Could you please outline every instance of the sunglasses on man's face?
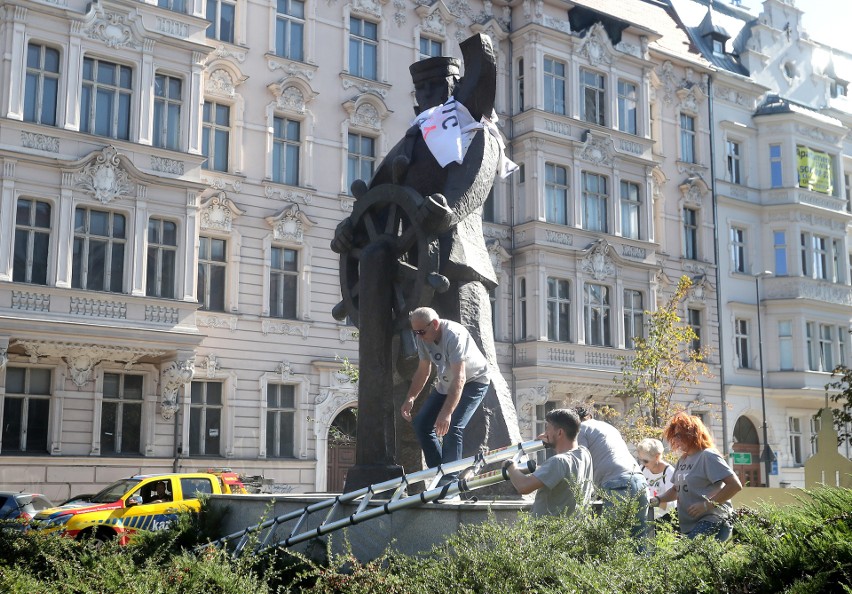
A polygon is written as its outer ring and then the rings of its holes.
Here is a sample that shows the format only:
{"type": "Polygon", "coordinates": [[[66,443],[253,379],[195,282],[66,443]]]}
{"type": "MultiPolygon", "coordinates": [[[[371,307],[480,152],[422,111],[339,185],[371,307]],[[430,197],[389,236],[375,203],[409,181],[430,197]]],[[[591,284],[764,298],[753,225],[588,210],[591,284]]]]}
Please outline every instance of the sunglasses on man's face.
{"type": "Polygon", "coordinates": [[[413,329],[414,334],[418,335],[419,336],[425,335],[425,334],[428,330],[428,328],[424,328],[426,329],[414,330],[413,329]]]}

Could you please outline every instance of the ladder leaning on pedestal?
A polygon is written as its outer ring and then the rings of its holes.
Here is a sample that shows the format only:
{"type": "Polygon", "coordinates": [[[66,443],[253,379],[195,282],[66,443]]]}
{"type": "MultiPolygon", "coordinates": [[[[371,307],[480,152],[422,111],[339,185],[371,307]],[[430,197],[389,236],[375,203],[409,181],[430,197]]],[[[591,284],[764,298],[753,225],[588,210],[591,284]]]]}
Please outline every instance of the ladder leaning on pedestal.
{"type": "MultiPolygon", "coordinates": [[[[542,441],[534,440],[489,451],[445,465],[416,472],[327,499],[249,527],[201,546],[196,550],[203,550],[209,547],[224,547],[236,541],[232,556],[239,557],[244,551],[254,534],[257,543],[251,551],[252,555],[276,547],[288,547],[378,517],[421,504],[440,500],[508,480],[508,476],[502,469],[480,474],[481,470],[491,464],[511,459],[518,461],[523,457],[544,449],[542,441]],[[358,506],[353,514],[334,520],[334,516],[341,506],[358,501],[358,506]],[[315,528],[307,529],[308,516],[325,510],[325,519],[315,528]],[[415,495],[406,496],[406,487],[425,481],[428,485],[425,491],[415,495]],[[295,520],[295,524],[284,539],[275,535],[281,525],[295,520]],[[439,486],[439,482],[445,474],[460,473],[461,479],[439,486]],[[393,491],[389,499],[381,504],[368,507],[376,495],[384,494],[393,491]]],[[[532,472],[535,468],[535,461],[528,460],[525,471],[532,472]]]]}

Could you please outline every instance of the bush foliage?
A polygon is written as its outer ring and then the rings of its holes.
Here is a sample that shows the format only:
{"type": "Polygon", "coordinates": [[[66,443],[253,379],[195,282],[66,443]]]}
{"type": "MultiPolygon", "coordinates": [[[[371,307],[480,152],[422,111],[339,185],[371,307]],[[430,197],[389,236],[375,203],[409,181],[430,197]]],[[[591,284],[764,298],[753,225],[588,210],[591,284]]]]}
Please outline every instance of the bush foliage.
{"type": "Polygon", "coordinates": [[[725,544],[703,538],[692,541],[681,538],[664,525],[647,547],[638,547],[628,534],[632,510],[617,508],[612,515],[563,518],[534,518],[524,513],[512,527],[495,522],[464,526],[452,538],[426,555],[414,558],[390,551],[381,558],[360,564],[351,553],[330,556],[323,564],[283,550],[234,560],[227,552],[210,549],[194,552],[204,530],[191,516],[182,517],[171,530],[139,537],[125,548],[109,542],[101,546],[32,532],[7,532],[0,536],[0,592],[48,594],[103,594],[292,592],[403,593],[461,592],[658,593],[852,593],[852,491],[833,488],[801,492],[800,505],[737,510],[733,539],[725,544]]]}

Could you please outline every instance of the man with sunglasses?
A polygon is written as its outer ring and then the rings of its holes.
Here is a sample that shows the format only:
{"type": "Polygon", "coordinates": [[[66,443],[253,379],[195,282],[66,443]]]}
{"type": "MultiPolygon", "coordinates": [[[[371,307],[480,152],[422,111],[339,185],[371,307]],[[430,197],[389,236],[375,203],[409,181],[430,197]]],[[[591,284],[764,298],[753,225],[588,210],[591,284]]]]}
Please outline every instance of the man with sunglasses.
{"type": "MultiPolygon", "coordinates": [[[[408,318],[417,340],[419,363],[410,385],[406,399],[401,408],[402,417],[413,423],[414,431],[423,451],[426,465],[431,468],[459,460],[462,456],[464,431],[470,419],[481,403],[490,383],[488,362],[465,327],[451,320],[440,319],[436,311],[427,307],[421,307],[414,310],[408,318]],[[426,401],[412,421],[411,414],[414,402],[425,386],[431,374],[433,365],[437,371],[435,384],[426,401]]],[[[443,482],[454,480],[457,474],[448,474],[443,482]]]]}

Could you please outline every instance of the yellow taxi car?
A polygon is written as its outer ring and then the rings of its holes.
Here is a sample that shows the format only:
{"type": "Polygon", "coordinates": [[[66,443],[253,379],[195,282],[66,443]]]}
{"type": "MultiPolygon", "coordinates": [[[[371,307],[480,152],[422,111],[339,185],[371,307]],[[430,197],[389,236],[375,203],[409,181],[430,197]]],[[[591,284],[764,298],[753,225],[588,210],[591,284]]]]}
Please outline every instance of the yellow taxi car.
{"type": "Polygon", "coordinates": [[[200,508],[200,497],[204,495],[238,493],[243,495],[247,492],[238,475],[231,472],[213,472],[209,473],[182,473],[147,475],[138,475],[117,481],[86,500],[41,511],[32,519],[31,528],[48,532],[60,532],[67,537],[78,538],[92,537],[102,541],[118,538],[122,544],[126,544],[132,535],[139,530],[160,530],[168,528],[180,512],[198,512],[200,508]]]}

